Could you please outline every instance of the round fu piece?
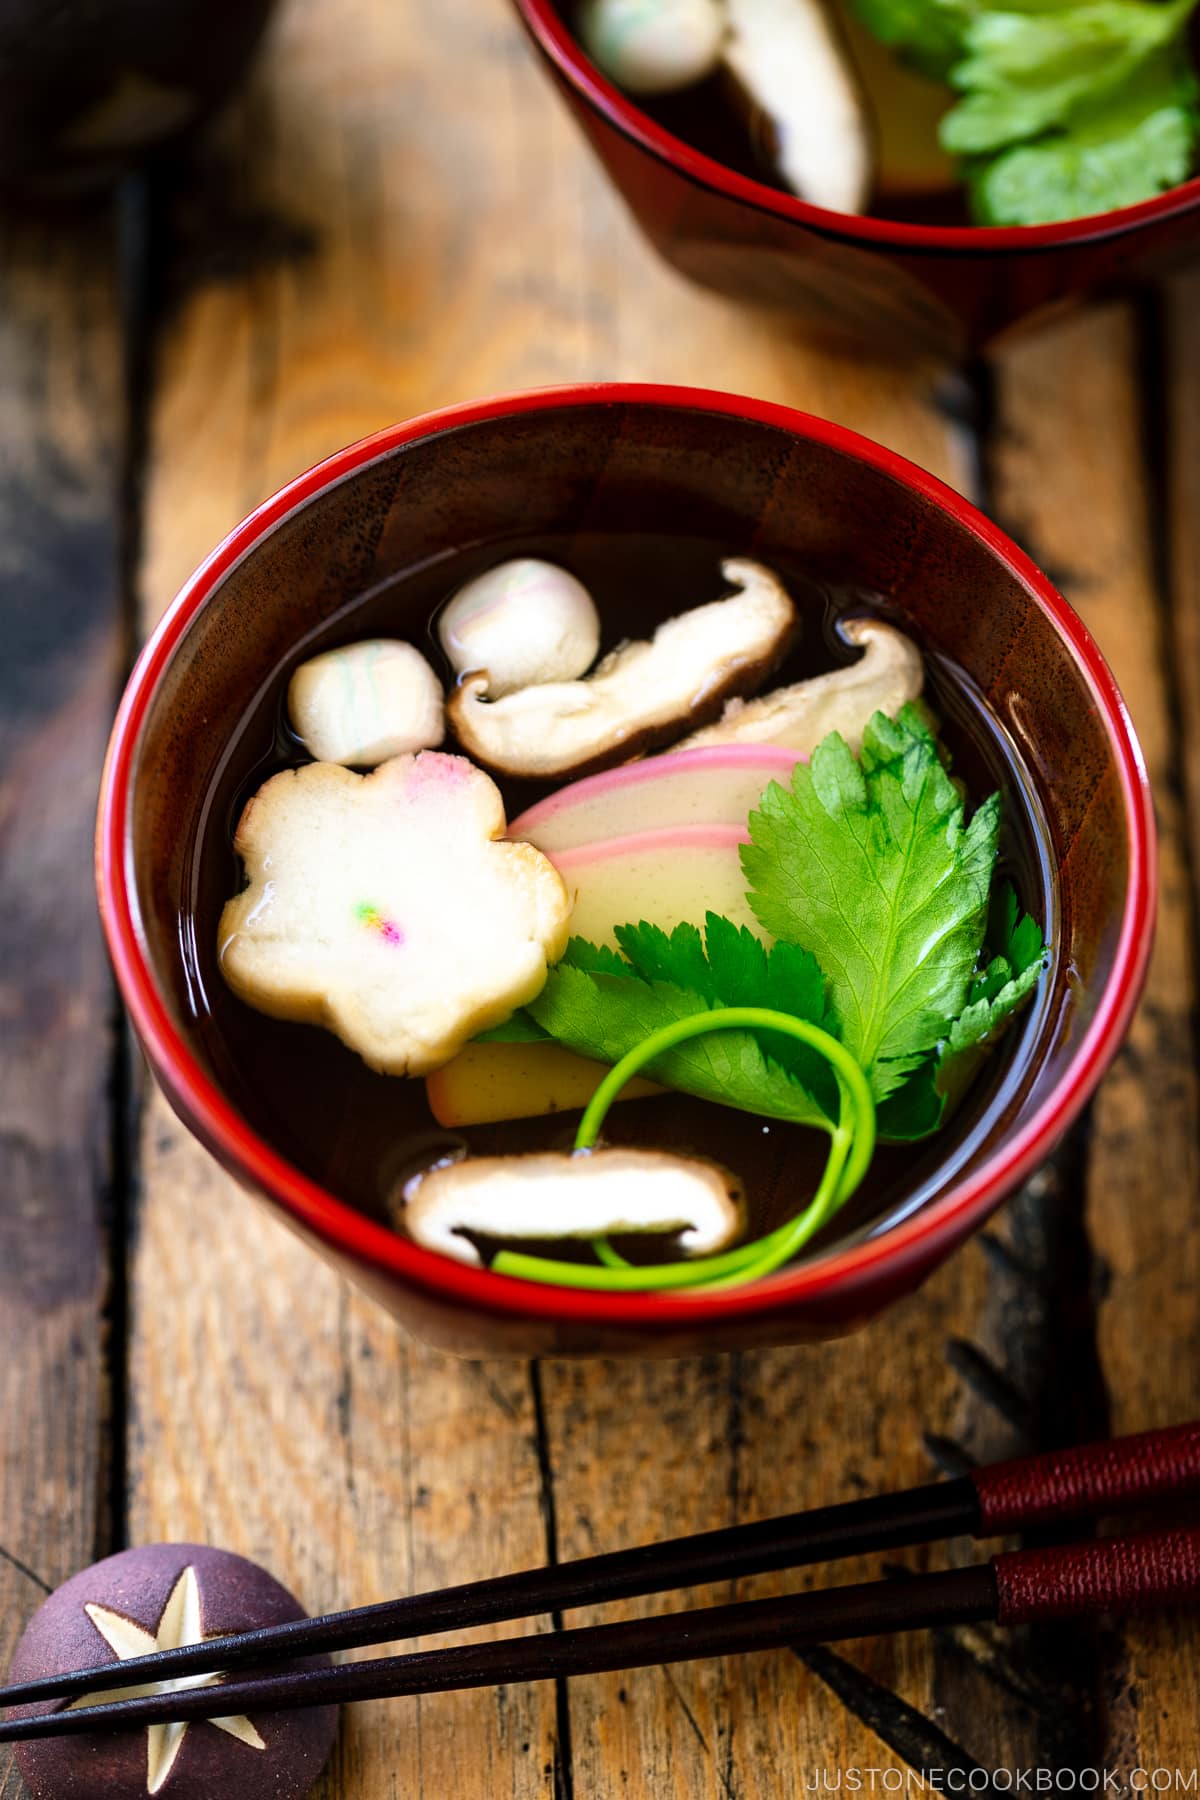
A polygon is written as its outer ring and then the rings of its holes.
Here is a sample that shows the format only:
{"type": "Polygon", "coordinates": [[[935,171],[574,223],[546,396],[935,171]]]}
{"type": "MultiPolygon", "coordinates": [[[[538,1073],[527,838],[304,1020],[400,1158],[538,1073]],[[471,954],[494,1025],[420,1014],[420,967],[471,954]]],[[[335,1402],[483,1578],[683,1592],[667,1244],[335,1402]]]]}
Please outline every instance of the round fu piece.
{"type": "MultiPolygon", "coordinates": [[[[121,1676],[120,1664],[136,1656],[306,1616],[294,1598],[262,1568],[229,1552],[197,1545],[161,1544],[126,1551],[86,1568],[55,1591],[32,1619],[18,1647],[8,1678],[16,1684],[112,1661],[114,1684],[74,1704],[95,1704],[136,1693],[219,1687],[222,1677],[201,1675],[134,1691],[121,1676]]],[[[16,1747],[16,1761],[34,1800],[118,1800],[216,1800],[216,1796],[237,1796],[237,1800],[302,1800],[317,1781],[329,1757],[338,1723],[336,1707],[247,1717],[234,1715],[212,1722],[152,1726],[147,1729],[25,1742],[16,1747]]],[[[25,1716],[62,1709],[68,1703],[58,1700],[18,1709],[25,1716]]]]}

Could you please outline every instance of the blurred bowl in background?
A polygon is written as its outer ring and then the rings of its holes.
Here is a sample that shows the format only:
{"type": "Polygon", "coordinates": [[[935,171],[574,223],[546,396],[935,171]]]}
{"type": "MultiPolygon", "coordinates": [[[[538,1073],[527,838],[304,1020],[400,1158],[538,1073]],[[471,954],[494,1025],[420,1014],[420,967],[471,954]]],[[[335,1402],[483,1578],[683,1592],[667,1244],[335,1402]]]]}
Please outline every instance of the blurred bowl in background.
{"type": "Polygon", "coordinates": [[[148,149],[181,134],[201,121],[229,94],[257,44],[271,10],[272,0],[53,0],[2,0],[0,7],[0,186],[11,188],[71,188],[108,180],[148,149]]]}
{"type": "Polygon", "coordinates": [[[729,167],[674,135],[600,73],[571,33],[560,0],[514,0],[517,11],[563,92],[570,109],[648,239],[665,259],[688,277],[742,301],[786,309],[816,333],[896,356],[928,354],[954,358],[974,352],[1017,323],[1087,294],[1158,278],[1200,254],[1200,177],[1132,207],[1062,223],[1009,227],[922,223],[829,211],[729,167]]]}

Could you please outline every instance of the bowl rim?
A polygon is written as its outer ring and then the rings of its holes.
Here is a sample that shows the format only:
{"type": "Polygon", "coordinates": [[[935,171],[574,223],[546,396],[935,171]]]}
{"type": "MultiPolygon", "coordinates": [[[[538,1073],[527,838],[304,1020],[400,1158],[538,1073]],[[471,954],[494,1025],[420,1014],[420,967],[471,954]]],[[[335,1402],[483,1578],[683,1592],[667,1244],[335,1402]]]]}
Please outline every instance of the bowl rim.
{"type": "Polygon", "coordinates": [[[919,253],[991,255],[1009,252],[1038,252],[1123,235],[1152,220],[1200,209],[1200,174],[1164,192],[1137,203],[1072,220],[1021,226],[933,225],[844,213],[821,207],[740,173],[698,150],[657,123],[598,70],[566,26],[554,0],[512,0],[531,37],[560,75],[607,124],[694,184],[826,236],[848,242],[919,253]]]}
{"type": "Polygon", "coordinates": [[[981,1223],[1006,1194],[1032,1173],[1088,1101],[1127,1030],[1148,966],[1157,898],[1157,849],[1149,782],[1142,753],[1117,685],[1086,625],[1026,555],[988,518],[953,489],[894,452],[840,425],[775,403],[705,389],[652,384],[588,383],[506,394],[438,409],[383,429],[333,454],[288,483],[235,526],[185,582],[137,659],[118,709],[102,774],[96,834],[96,879],[101,917],[120,990],[152,1066],[202,1142],[246,1185],[270,1198],[301,1227],[339,1254],[443,1302],[454,1302],[488,1314],[559,1323],[661,1331],[799,1309],[930,1266],[981,1223]],[[206,602],[234,565],[286,516],[381,456],[428,438],[506,417],[597,406],[643,407],[716,414],[778,429],[867,464],[946,512],[1014,575],[1059,632],[1092,694],[1112,748],[1129,823],[1129,880],[1112,974],[1061,1081],[1015,1138],[942,1196],[882,1233],[748,1286],[707,1295],[615,1294],[555,1287],[492,1273],[429,1251],[354,1209],[292,1166],[253,1130],[205,1073],[170,1016],[138,933],[131,858],[127,846],[129,789],[140,733],[165,669],[206,602]]]}

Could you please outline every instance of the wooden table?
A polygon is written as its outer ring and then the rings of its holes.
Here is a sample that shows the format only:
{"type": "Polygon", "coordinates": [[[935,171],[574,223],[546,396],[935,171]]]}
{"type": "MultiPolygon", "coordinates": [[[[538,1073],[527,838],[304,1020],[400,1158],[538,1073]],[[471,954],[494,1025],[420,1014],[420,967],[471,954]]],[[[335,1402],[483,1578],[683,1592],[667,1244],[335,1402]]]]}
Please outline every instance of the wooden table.
{"type": "MultiPolygon", "coordinates": [[[[967,377],[881,368],[813,349],[798,332],[688,288],[651,258],[589,159],[501,0],[287,0],[250,89],[200,153],[91,207],[87,221],[9,222],[0,245],[0,566],[5,634],[0,679],[0,1663],[48,1587],[113,1546],[164,1538],[211,1540],[264,1560],[316,1610],[927,1478],[938,1468],[1200,1414],[1200,1245],[1195,940],[1200,823],[1200,283],[1060,322],[967,377]],[[147,1087],[119,1023],[94,915],[88,844],[100,760],[115,696],[138,639],[200,556],[254,503],[318,457],[389,420],[485,391],[593,377],[679,379],[771,397],[840,419],[911,456],[980,500],[1061,584],[1112,659],[1141,733],[1158,798],[1165,882],[1157,951],[1139,1021],[1089,1117],[1055,1161],[912,1302],[840,1345],[673,1363],[464,1365],[424,1351],[230,1186],[147,1087]]],[[[1200,1621],[1179,1619],[1004,1638],[982,1631],[573,1682],[365,1707],[347,1718],[321,1800],[783,1796],[863,1770],[1194,1769],[1200,1720],[1200,1621]]],[[[0,1754],[0,1800],[23,1790],[0,1754]]]]}

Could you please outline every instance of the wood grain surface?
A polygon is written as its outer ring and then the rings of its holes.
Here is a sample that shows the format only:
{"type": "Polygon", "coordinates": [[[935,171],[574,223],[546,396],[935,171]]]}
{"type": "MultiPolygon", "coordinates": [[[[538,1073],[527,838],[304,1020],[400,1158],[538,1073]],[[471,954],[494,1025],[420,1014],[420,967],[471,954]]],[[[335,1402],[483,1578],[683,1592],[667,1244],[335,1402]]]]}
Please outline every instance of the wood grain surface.
{"type": "MultiPolygon", "coordinates": [[[[155,177],[143,225],[155,333],[132,419],[142,446],[137,584],[144,630],[205,551],[253,504],[320,455],[395,418],[486,391],[591,377],[675,379],[766,396],[841,419],[935,470],[996,514],[1084,611],[1124,682],[1158,787],[1164,832],[1164,914],[1146,1008],[1092,1116],[1047,1169],[914,1300],[854,1338],[829,1346],[673,1363],[460,1364],[418,1347],[231,1186],[152,1094],[145,1094],[131,1244],[126,1512],[110,1529],[135,1541],[200,1536],[261,1559],[318,1609],[910,1482],[984,1458],[1199,1413],[1193,853],[1200,824],[1200,591],[1196,587],[1200,358],[1191,329],[1198,289],[1066,321],[968,376],[883,367],[807,345],[796,329],[686,287],[651,257],[599,175],[500,0],[286,0],[248,91],[204,147],[155,177]]],[[[518,1689],[371,1706],[349,1716],[318,1800],[391,1800],[395,1795],[767,1800],[843,1770],[1063,1768],[1193,1766],[1200,1701],[1196,1626],[1001,1636],[983,1631],[579,1680],[566,1691],[518,1689]]],[[[97,1534],[87,1477],[70,1500],[72,1537],[39,1572],[56,1579],[97,1534]]],[[[42,1556],[36,1517],[3,1483],[0,1546],[42,1556]]],[[[76,1320],[100,1394],[98,1294],[92,1289],[76,1320]]],[[[32,1366],[30,1415],[52,1403],[59,1367],[50,1355],[32,1366]]],[[[81,1416],[77,1440],[96,1458],[96,1413],[81,1416]]],[[[14,1589],[5,1622],[37,1597],[14,1589]]]]}
{"type": "MultiPolygon", "coordinates": [[[[88,872],[98,775],[123,663],[120,532],[122,349],[113,261],[114,217],[106,206],[91,226],[12,220],[0,229],[0,611],[5,631],[0,680],[0,1665],[6,1663],[24,1621],[49,1589],[94,1556],[110,1530],[112,1458],[104,1425],[110,1406],[108,1208],[113,1139],[109,1100],[114,1074],[113,1002],[88,872]]],[[[7,1800],[19,1790],[5,1758],[0,1761],[0,1792],[7,1800]]]]}

